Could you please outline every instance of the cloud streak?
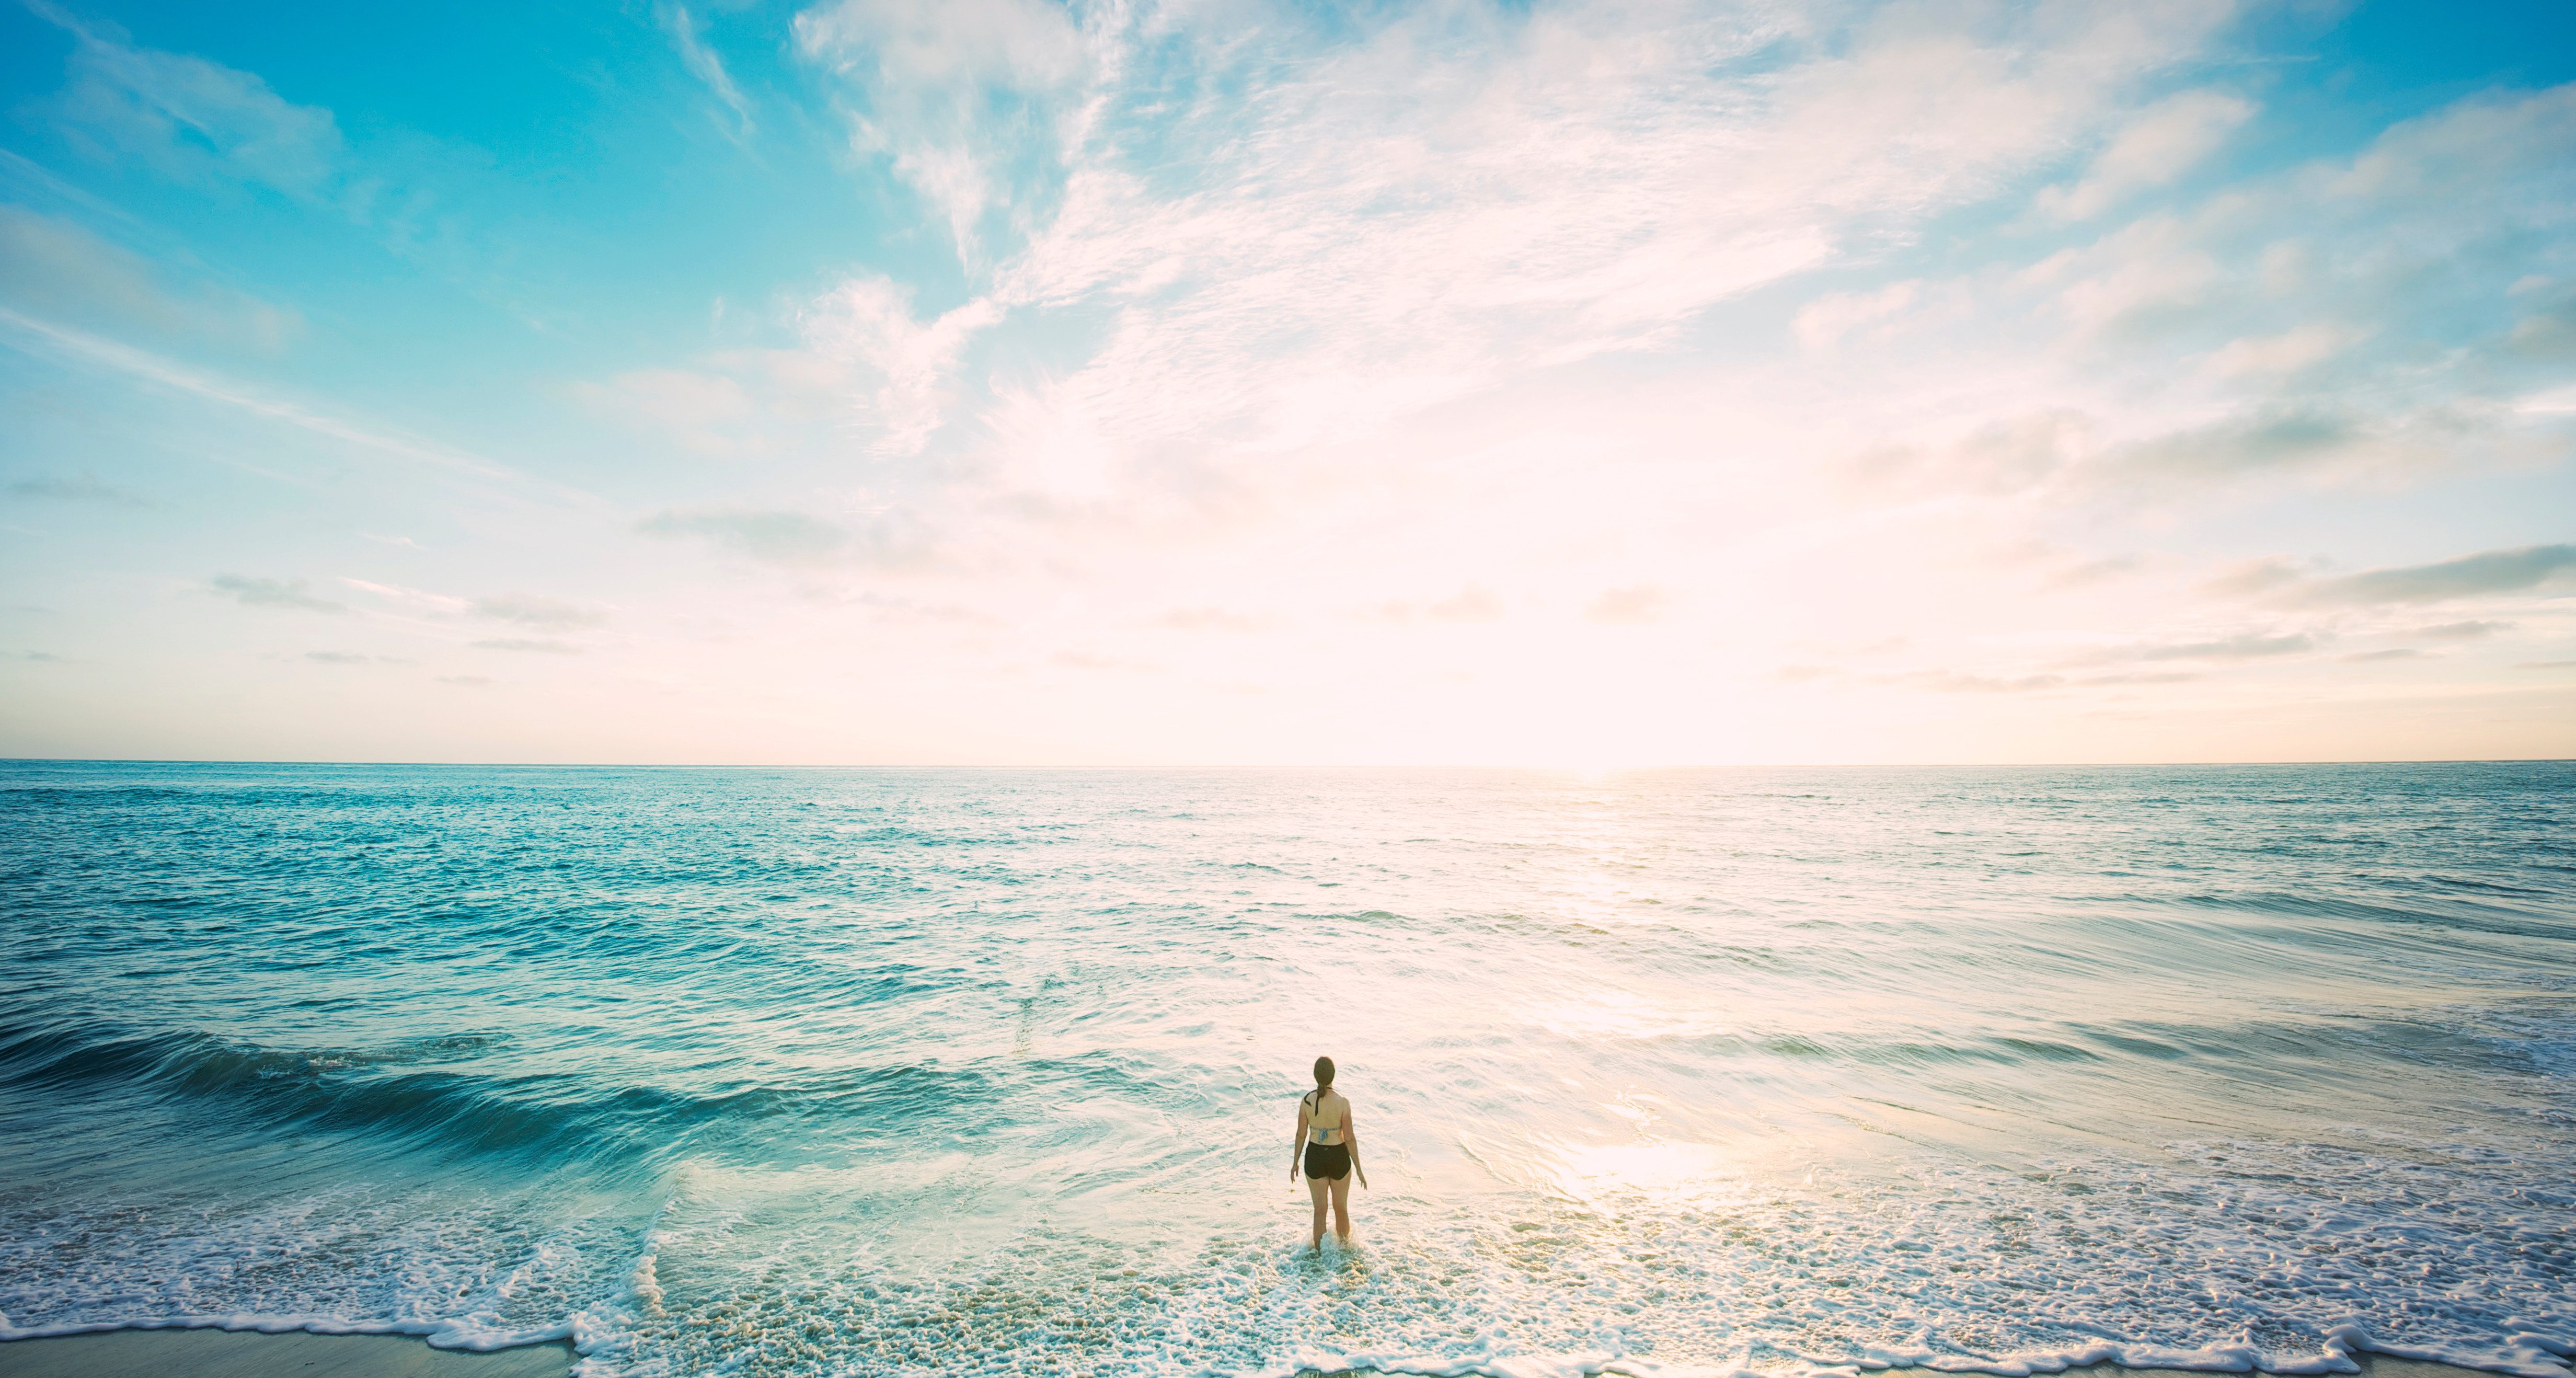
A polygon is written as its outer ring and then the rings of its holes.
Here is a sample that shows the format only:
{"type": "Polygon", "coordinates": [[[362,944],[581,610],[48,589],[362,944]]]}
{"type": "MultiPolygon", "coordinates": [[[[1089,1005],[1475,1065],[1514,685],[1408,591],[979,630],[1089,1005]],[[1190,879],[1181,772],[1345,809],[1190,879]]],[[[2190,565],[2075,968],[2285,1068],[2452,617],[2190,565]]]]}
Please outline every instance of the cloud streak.
{"type": "Polygon", "coordinates": [[[66,478],[38,478],[12,481],[5,490],[12,496],[20,498],[137,509],[150,508],[156,504],[141,494],[102,481],[93,476],[85,474],[66,478]]]}
{"type": "Polygon", "coordinates": [[[212,589],[250,607],[337,614],[349,612],[347,605],[312,594],[306,580],[299,578],[278,579],[226,573],[214,576],[208,583],[212,589]]]}
{"type": "Polygon", "coordinates": [[[470,611],[478,617],[511,622],[544,630],[565,631],[588,629],[606,625],[608,615],[596,609],[525,594],[504,594],[475,600],[470,604],[470,611]]]}
{"type": "Polygon", "coordinates": [[[900,512],[882,512],[848,525],[801,511],[728,507],[672,509],[644,518],[636,528],[647,536],[696,538],[736,557],[793,568],[811,569],[841,564],[890,571],[925,568],[934,558],[927,534],[917,521],[900,512]]]}
{"type": "Polygon", "coordinates": [[[717,119],[717,127],[736,143],[747,143],[757,129],[748,102],[726,69],[720,57],[705,41],[700,23],[685,6],[671,5],[662,11],[663,22],[688,72],[702,83],[732,117],[730,121],[717,119]]]}
{"type": "Polygon", "coordinates": [[[518,474],[469,454],[377,430],[299,404],[274,398],[179,363],[84,332],[51,324],[0,306],[0,323],[21,333],[16,341],[24,349],[30,341],[52,346],[55,352],[86,360],[210,402],[389,456],[489,479],[523,481],[518,474]]]}
{"type": "Polygon", "coordinates": [[[2246,634],[2209,641],[2147,646],[2135,652],[2137,659],[2148,661],[2181,660],[2244,660],[2301,654],[2315,649],[2317,639],[2304,633],[2278,635],[2246,634]]]}
{"type": "Polygon", "coordinates": [[[2431,564],[2381,569],[2317,582],[2299,593],[2297,601],[2321,607],[2426,604],[2487,595],[2519,592],[2539,587],[2576,567],[2576,545],[2553,544],[2483,552],[2431,564]]]}

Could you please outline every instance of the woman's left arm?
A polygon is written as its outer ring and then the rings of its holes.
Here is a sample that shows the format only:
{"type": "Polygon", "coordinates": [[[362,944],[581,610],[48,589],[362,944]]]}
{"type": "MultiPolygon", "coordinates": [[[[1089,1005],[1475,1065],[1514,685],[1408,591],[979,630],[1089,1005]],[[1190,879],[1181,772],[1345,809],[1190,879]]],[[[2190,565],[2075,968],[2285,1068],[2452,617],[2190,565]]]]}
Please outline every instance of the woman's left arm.
{"type": "Polygon", "coordinates": [[[1351,1106],[1346,1101],[1343,1113],[1344,1140],[1347,1146],[1353,1173],[1362,1189],[1368,1188],[1365,1172],[1361,1164],[1359,1139],[1356,1133],[1351,1106]]]}

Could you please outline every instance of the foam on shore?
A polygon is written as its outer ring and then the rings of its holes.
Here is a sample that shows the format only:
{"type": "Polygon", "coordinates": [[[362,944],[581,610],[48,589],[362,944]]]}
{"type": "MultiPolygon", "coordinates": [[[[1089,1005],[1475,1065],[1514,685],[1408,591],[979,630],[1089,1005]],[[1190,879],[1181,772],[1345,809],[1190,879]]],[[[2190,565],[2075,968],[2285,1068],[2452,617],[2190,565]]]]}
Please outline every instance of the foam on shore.
{"type": "MultiPolygon", "coordinates": [[[[104,1332],[0,1342],[0,1378],[157,1378],[181,1371],[195,1378],[259,1378],[289,1370],[309,1378],[560,1378],[580,1367],[570,1348],[560,1342],[483,1352],[442,1349],[409,1338],[193,1328],[104,1332]]],[[[2336,1370],[2363,1378],[2468,1378],[2479,1371],[2436,1361],[2347,1351],[2349,1367],[2336,1370]]],[[[1592,1378],[1789,1378],[1796,1370],[1694,1370],[1615,1360],[1574,1370],[1592,1378]]],[[[2101,1363],[2030,1371],[2067,1374],[2068,1378],[2196,1378],[2213,1370],[2203,1367],[2141,1366],[2101,1363]]],[[[1282,1369],[1289,1378],[1407,1378],[1427,1371],[1412,1367],[1337,1366],[1282,1369]]],[[[1532,1371],[1508,1363],[1444,1368],[1443,1373],[1501,1378],[1532,1371]]],[[[1947,1367],[1881,1369],[1892,1378],[1914,1378],[1961,1371],[1947,1367]]],[[[1847,1366],[1809,1370],[1798,1378],[1857,1372],[1847,1366]]]]}

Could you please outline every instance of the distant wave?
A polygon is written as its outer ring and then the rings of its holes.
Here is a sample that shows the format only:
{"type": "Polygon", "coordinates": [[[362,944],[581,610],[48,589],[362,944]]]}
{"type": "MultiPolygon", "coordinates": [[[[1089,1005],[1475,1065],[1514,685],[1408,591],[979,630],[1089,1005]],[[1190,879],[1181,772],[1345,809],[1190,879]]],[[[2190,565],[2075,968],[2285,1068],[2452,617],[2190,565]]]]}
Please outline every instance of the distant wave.
{"type": "Polygon", "coordinates": [[[27,1095],[110,1092],[221,1102],[228,1116],[249,1116],[264,1127],[354,1132],[424,1150],[509,1154],[534,1159],[646,1157],[667,1153],[694,1128],[792,1117],[857,1125],[892,1114],[909,1123],[986,1094],[984,1073],[896,1064],[808,1078],[794,1084],[687,1093],[641,1085],[604,1087],[596,1074],[498,1076],[451,1070],[404,1070],[419,1063],[460,1060],[507,1044],[499,1035],[452,1035],[365,1049],[280,1049],[229,1041],[199,1032],[139,1033],[101,1024],[75,1027],[0,1027],[0,1086],[27,1095]]]}

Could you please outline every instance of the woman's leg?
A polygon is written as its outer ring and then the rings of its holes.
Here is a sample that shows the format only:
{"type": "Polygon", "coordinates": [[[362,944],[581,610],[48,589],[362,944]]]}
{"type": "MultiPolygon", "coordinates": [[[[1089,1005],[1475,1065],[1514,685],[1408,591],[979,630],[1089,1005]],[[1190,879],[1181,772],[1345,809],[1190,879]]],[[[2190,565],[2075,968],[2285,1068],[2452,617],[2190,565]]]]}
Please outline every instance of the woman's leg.
{"type": "MultiPolygon", "coordinates": [[[[1346,1173],[1343,1177],[1331,1181],[1330,1188],[1331,1203],[1336,1219],[1336,1233],[1343,1244],[1349,1245],[1351,1229],[1347,1203],[1351,1182],[1350,1176],[1346,1173]]],[[[1318,1241],[1322,1224],[1322,1205],[1319,1199],[1317,1213],[1318,1241]]]]}
{"type": "Polygon", "coordinates": [[[1319,1249],[1326,1223],[1328,1180],[1309,1176],[1308,1181],[1313,1202],[1312,1228],[1309,1249],[1319,1249]]]}

